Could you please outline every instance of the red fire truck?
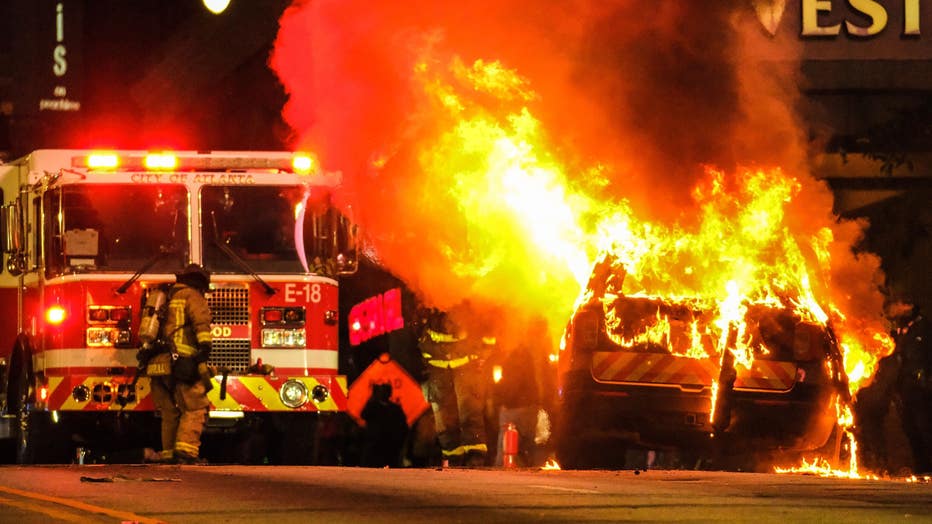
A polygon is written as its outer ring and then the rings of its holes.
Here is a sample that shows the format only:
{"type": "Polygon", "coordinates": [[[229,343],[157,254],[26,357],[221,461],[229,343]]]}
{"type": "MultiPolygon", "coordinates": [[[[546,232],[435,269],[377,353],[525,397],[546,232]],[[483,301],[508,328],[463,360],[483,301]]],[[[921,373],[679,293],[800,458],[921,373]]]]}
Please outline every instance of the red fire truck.
{"type": "Polygon", "coordinates": [[[218,370],[211,393],[211,422],[219,426],[250,426],[258,418],[299,440],[312,438],[298,429],[314,427],[307,420],[322,413],[346,410],[347,380],[338,373],[338,276],[356,269],[355,227],[330,202],[340,174],[320,172],[310,156],[283,152],[181,152],[40,150],[0,167],[1,219],[4,258],[0,282],[0,432],[19,462],[54,462],[67,460],[94,435],[115,439],[129,428],[151,427],[156,419],[147,378],[137,376],[138,327],[150,292],[174,281],[174,273],[193,261],[212,272],[209,302],[213,316],[213,347],[210,363],[218,370]]]}

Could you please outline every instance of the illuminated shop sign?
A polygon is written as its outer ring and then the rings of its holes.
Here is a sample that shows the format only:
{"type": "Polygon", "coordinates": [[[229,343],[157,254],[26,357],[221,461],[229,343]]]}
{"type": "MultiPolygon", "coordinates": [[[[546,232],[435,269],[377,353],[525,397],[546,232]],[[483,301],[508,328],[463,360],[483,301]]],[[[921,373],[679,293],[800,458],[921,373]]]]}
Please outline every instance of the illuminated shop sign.
{"type": "Polygon", "coordinates": [[[354,346],[362,343],[374,337],[400,329],[404,327],[404,320],[402,314],[401,288],[394,288],[380,294],[370,297],[352,307],[349,314],[348,323],[350,344],[354,346]]]}
{"type": "Polygon", "coordinates": [[[792,53],[795,43],[802,42],[802,58],[818,60],[912,60],[932,58],[932,37],[926,34],[931,30],[922,25],[932,23],[932,0],[748,0],[766,34],[774,44],[792,53]]]}
{"type": "MultiPolygon", "coordinates": [[[[77,35],[79,29],[76,24],[71,23],[70,11],[66,9],[66,2],[60,1],[54,3],[54,12],[45,11],[44,16],[54,16],[53,46],[46,62],[50,68],[52,75],[52,88],[50,93],[43,93],[38,102],[38,111],[79,111],[82,103],[75,96],[74,92],[69,93],[69,44],[78,40],[72,37],[72,31],[77,35]]],[[[76,50],[76,46],[71,46],[71,50],[76,50]]]]}

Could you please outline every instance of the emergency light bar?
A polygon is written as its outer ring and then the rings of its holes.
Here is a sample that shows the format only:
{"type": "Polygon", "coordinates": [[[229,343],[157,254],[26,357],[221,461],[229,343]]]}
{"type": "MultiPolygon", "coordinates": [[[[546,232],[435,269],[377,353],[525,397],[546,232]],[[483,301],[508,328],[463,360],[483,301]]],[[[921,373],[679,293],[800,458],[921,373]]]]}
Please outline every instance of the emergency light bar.
{"type": "MultiPolygon", "coordinates": [[[[86,167],[97,169],[111,169],[116,168],[119,164],[119,157],[114,153],[93,153],[86,157],[85,161],[86,167]]],[[[72,165],[76,167],[83,167],[85,166],[76,165],[73,158],[72,165]]]]}
{"type": "Polygon", "coordinates": [[[172,170],[178,167],[178,158],[174,154],[168,153],[151,153],[143,157],[143,164],[147,169],[154,170],[172,170]]]}
{"type": "Polygon", "coordinates": [[[293,158],[292,162],[292,166],[295,173],[302,174],[308,174],[313,170],[315,163],[311,157],[307,155],[298,154],[293,158]]]}
{"type": "Polygon", "coordinates": [[[266,170],[280,172],[292,172],[300,174],[308,174],[316,170],[316,163],[312,157],[299,152],[291,156],[280,155],[276,156],[252,156],[194,155],[182,156],[169,152],[156,152],[143,154],[135,153],[121,155],[115,152],[106,152],[102,151],[83,156],[72,157],[72,167],[96,170],[114,170],[118,168],[126,170],[167,171],[227,171],[266,170]]]}

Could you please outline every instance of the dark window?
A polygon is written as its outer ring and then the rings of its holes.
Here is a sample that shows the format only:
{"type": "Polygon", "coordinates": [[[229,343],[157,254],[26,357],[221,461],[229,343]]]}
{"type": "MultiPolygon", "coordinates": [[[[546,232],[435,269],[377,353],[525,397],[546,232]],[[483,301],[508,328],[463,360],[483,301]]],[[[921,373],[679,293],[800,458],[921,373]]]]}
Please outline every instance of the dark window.
{"type": "Polygon", "coordinates": [[[147,185],[84,184],[63,187],[46,193],[46,266],[49,275],[78,271],[136,271],[163,252],[170,254],[156,261],[148,271],[157,272],[173,272],[182,267],[188,256],[188,224],[186,187],[178,185],[147,185]]]}
{"type": "Polygon", "coordinates": [[[343,239],[345,222],[330,204],[328,191],[318,188],[306,188],[302,186],[204,186],[201,191],[202,234],[205,266],[213,272],[243,272],[242,261],[252,270],[259,273],[332,273],[333,260],[343,239]],[[231,257],[218,243],[223,244],[235,254],[231,257]]]}

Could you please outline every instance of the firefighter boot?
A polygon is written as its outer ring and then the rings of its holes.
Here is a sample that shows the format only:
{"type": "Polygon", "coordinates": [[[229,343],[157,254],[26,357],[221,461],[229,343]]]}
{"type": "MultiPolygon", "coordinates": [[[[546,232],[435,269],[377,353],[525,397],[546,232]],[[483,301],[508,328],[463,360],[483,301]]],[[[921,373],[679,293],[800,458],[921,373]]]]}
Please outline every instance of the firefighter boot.
{"type": "Polygon", "coordinates": [[[180,452],[176,450],[174,455],[173,462],[174,464],[183,465],[205,465],[208,463],[206,459],[180,452]]]}
{"type": "Polygon", "coordinates": [[[473,468],[482,467],[486,466],[486,453],[481,451],[471,450],[466,454],[464,462],[465,467],[473,468]]]}

